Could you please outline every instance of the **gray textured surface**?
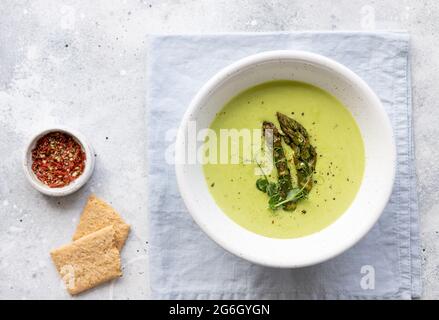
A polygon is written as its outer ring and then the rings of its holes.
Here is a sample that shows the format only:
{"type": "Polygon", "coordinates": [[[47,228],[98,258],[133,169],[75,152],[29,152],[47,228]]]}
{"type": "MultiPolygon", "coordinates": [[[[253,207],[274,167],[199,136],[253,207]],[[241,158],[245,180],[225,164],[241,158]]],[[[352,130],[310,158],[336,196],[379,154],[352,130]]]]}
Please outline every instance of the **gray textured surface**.
{"type": "Polygon", "coordinates": [[[439,208],[435,201],[439,196],[439,143],[437,137],[439,114],[436,110],[436,103],[439,99],[439,52],[434,45],[439,39],[439,3],[435,1],[348,1],[261,1],[135,1],[2,1],[0,7],[0,298],[68,298],[49,259],[48,253],[50,249],[69,241],[87,194],[92,191],[111,202],[134,227],[123,253],[125,268],[123,278],[85,294],[79,298],[147,298],[149,293],[147,262],[148,253],[146,215],[146,167],[144,135],[138,135],[145,131],[144,117],[147,39],[147,33],[193,33],[247,31],[406,29],[412,34],[412,56],[415,133],[421,217],[421,234],[424,246],[424,298],[439,298],[439,216],[435,213],[439,208]],[[20,167],[22,148],[30,134],[38,128],[53,123],[67,125],[77,128],[89,137],[97,152],[97,167],[91,182],[77,194],[61,199],[47,198],[34,191],[25,180],[20,167]]]}

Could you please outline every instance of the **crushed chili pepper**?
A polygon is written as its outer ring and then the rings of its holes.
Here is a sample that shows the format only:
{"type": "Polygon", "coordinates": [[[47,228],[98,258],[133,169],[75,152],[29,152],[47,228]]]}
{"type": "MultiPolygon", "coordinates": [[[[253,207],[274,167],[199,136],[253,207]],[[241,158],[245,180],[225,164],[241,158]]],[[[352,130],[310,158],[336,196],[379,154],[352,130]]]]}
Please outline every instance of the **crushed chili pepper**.
{"type": "Polygon", "coordinates": [[[32,169],[38,179],[51,188],[60,188],[66,186],[76,179],[84,172],[86,156],[79,143],[70,135],[62,132],[52,132],[45,135],[38,140],[35,147],[32,151],[32,169]]]}

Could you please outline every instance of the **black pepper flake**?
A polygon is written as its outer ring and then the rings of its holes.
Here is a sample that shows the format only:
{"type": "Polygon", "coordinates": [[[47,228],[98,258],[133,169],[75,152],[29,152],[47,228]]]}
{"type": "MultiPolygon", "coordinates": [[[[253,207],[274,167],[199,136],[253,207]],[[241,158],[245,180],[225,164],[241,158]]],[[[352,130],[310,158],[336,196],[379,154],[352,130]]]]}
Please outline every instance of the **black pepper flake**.
{"type": "Polygon", "coordinates": [[[336,199],[334,196],[333,200],[335,201],[336,199]]]}
{"type": "Polygon", "coordinates": [[[214,187],[215,185],[215,183],[213,183],[212,182],[211,187],[214,187]]]}
{"type": "Polygon", "coordinates": [[[106,140],[108,140],[108,137],[105,137],[106,140]]]}
{"type": "Polygon", "coordinates": [[[66,49],[69,45],[67,44],[65,44],[66,49]]]}
{"type": "Polygon", "coordinates": [[[302,112],[301,115],[304,116],[304,112],[302,112]]]}
{"type": "Polygon", "coordinates": [[[274,224],[274,220],[272,220],[272,224],[274,224]]]}
{"type": "Polygon", "coordinates": [[[306,210],[302,210],[302,212],[301,210],[302,214],[306,214],[306,210]]]}

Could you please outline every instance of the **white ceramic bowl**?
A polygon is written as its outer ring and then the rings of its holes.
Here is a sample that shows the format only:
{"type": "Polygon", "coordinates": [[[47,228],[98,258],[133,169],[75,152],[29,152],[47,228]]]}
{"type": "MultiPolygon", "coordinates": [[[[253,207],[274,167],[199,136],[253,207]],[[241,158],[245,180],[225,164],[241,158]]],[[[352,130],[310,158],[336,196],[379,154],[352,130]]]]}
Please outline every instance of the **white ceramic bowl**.
{"type": "Polygon", "coordinates": [[[90,178],[94,169],[95,161],[94,153],[92,147],[84,136],[80,133],[74,130],[64,127],[54,127],[42,131],[32,136],[25,149],[23,162],[23,166],[27,179],[34,188],[44,194],[51,196],[65,196],[73,193],[82,187],[90,178]],[[51,132],[63,132],[70,135],[79,143],[86,155],[86,159],[84,171],[79,177],[66,186],[59,188],[50,188],[39,180],[34,173],[31,167],[32,165],[32,152],[38,140],[38,139],[51,132]]]}
{"type": "MultiPolygon", "coordinates": [[[[395,173],[396,151],[391,124],[379,99],[366,83],[348,68],[328,58],[307,52],[295,51],[272,51],[253,55],[238,61],[220,71],[203,86],[193,99],[181,123],[177,137],[175,154],[177,162],[175,168],[178,183],[182,197],[193,218],[203,231],[221,246],[238,256],[258,264],[275,267],[291,268],[302,267],[319,263],[336,256],[357,243],[372,227],[380,216],[391,194],[395,173]],[[187,164],[182,161],[187,147],[185,139],[189,121],[196,121],[197,130],[209,127],[217,112],[234,96],[246,89],[261,83],[278,79],[296,80],[312,84],[329,92],[339,99],[349,110],[359,126],[364,143],[366,158],[364,176],[359,190],[353,202],[346,212],[332,224],[320,231],[305,237],[289,239],[277,239],[261,236],[245,229],[234,222],[216,204],[207,187],[201,164],[187,164]]],[[[198,148],[202,142],[198,142],[198,148]]]]}

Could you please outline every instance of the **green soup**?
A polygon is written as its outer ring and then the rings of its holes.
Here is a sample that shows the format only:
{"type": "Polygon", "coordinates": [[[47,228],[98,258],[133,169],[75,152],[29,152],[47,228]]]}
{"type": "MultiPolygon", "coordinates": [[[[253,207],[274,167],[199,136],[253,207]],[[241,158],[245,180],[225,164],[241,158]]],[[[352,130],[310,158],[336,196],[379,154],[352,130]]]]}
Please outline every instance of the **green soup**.
{"type": "MultiPolygon", "coordinates": [[[[335,97],[321,89],[305,83],[289,81],[274,81],[259,85],[242,92],[225,105],[215,118],[210,127],[220,136],[220,129],[260,129],[264,120],[271,121],[278,126],[275,112],[281,112],[300,122],[307,130],[311,138],[311,142],[317,151],[317,159],[316,172],[313,177],[314,185],[307,199],[299,201],[295,211],[274,210],[268,209],[268,196],[255,187],[255,182],[259,177],[255,175],[256,164],[240,157],[238,163],[217,164],[207,163],[203,165],[206,182],[215,201],[230,218],[242,227],[261,235],[274,238],[292,238],[305,236],[319,231],[331,224],[345,212],[352,202],[361,184],[365,163],[364,146],[358,126],[350,113],[335,97]]],[[[275,167],[269,178],[276,179],[275,167]]],[[[291,156],[286,149],[287,158],[291,160],[291,156]]],[[[293,177],[295,171],[291,168],[293,177]]],[[[231,153],[227,157],[233,157],[231,153]]]]}

